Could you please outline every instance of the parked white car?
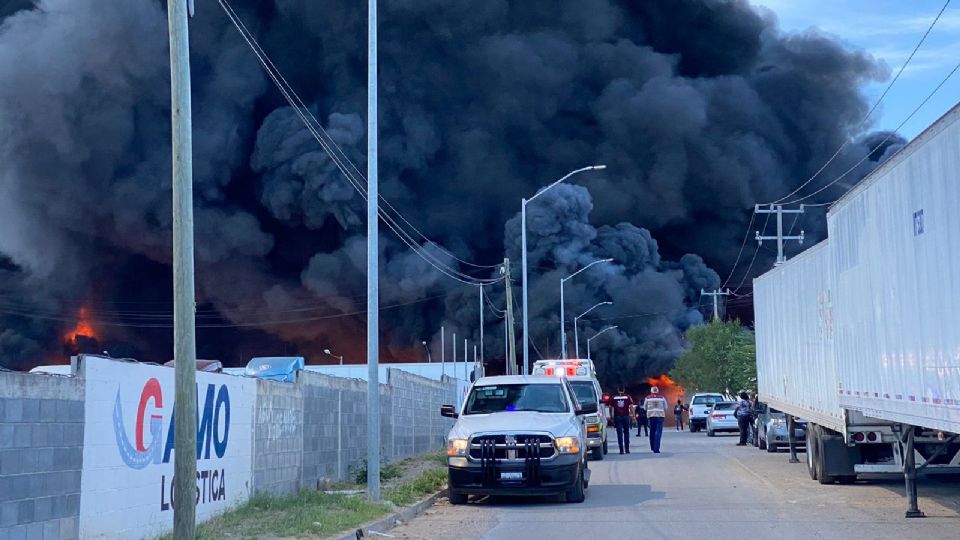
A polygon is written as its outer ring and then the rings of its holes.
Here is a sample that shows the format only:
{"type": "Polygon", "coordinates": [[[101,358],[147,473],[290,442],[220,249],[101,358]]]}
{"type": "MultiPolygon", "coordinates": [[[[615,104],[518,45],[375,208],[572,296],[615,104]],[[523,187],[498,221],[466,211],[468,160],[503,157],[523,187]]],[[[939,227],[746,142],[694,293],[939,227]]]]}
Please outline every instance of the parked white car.
{"type": "Polygon", "coordinates": [[[728,401],[722,401],[713,404],[708,413],[706,420],[706,428],[707,436],[712,437],[718,432],[735,432],[739,431],[739,425],[735,416],[736,402],[728,401]]]}
{"type": "Polygon", "coordinates": [[[478,379],[472,386],[459,413],[450,405],[443,405],[441,415],[457,419],[449,433],[447,442],[449,499],[452,504],[465,504],[469,495],[540,495],[563,494],[568,502],[583,502],[591,473],[587,464],[587,434],[583,416],[597,413],[597,405],[591,401],[580,404],[567,378],[544,376],[499,376],[478,379]]]}

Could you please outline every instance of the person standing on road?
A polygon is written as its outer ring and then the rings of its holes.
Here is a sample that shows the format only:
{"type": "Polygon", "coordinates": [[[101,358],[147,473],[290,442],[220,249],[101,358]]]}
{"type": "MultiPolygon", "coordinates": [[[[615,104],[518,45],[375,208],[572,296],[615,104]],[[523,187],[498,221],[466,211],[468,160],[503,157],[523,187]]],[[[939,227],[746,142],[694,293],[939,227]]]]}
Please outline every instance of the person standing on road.
{"type": "Polygon", "coordinates": [[[679,398],[674,408],[674,412],[676,428],[677,431],[683,431],[684,428],[683,423],[683,412],[689,409],[683,402],[682,398],[679,398]]]}
{"type": "Polygon", "coordinates": [[[642,401],[636,409],[637,425],[638,430],[637,433],[637,438],[641,437],[641,429],[648,437],[649,435],[648,422],[646,414],[645,408],[642,401]]]}
{"type": "Polygon", "coordinates": [[[750,424],[752,417],[752,405],[746,392],[739,393],[739,401],[735,409],[734,414],[738,422],[740,437],[737,446],[746,446],[748,437],[750,430],[750,424]]]}
{"type": "Polygon", "coordinates": [[[620,454],[630,454],[629,441],[631,426],[631,418],[634,413],[635,404],[631,396],[626,393],[624,388],[619,386],[616,395],[612,398],[614,417],[614,423],[616,430],[620,454]]]}
{"type": "Polygon", "coordinates": [[[659,454],[663,427],[667,406],[667,401],[659,393],[659,389],[656,385],[650,388],[651,393],[644,399],[644,405],[649,426],[650,436],[650,447],[653,452],[659,454]]]}

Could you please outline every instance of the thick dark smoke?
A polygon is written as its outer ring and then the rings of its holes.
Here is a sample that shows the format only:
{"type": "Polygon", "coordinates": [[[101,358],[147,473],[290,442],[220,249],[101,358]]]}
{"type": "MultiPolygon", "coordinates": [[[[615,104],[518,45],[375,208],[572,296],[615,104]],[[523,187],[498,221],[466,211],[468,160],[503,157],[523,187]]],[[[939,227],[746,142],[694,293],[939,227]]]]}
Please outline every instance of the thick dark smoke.
{"type": "MultiPolygon", "coordinates": [[[[827,180],[857,162],[877,135],[853,132],[867,108],[860,87],[887,76],[887,68],[868,56],[819,33],[783,34],[770,13],[759,12],[743,1],[493,0],[389,0],[380,3],[381,193],[426,235],[464,259],[492,264],[509,255],[519,271],[519,200],[575,167],[604,162],[606,172],[585,174],[541,197],[530,207],[531,313],[533,342],[543,355],[558,355],[558,280],[600,256],[617,260],[578,276],[567,288],[569,317],[601,300],[615,301],[582,324],[581,343],[606,324],[619,324],[619,330],[597,340],[597,358],[622,380],[665,371],[684,346],[680,332],[699,321],[699,289],[719,286],[721,279],[710,267],[728,269],[735,258],[752,204],[779,198],[817,169],[849,135],[859,138],[823,175],[827,180]]],[[[14,367],[49,362],[85,305],[102,344],[134,351],[143,359],[162,360],[170,356],[170,232],[169,85],[165,5],[155,0],[39,0],[30,10],[18,1],[0,10],[0,243],[0,362],[14,367]]],[[[356,362],[363,356],[364,204],[263,75],[251,53],[215,3],[200,3],[191,25],[194,116],[194,164],[200,353],[238,364],[251,355],[305,353],[317,362],[328,347],[356,362]]],[[[355,163],[364,170],[366,14],[361,3],[339,0],[236,1],[236,8],[292,84],[355,163]]],[[[422,359],[421,340],[429,340],[437,357],[441,324],[476,339],[478,293],[439,274],[392,238],[382,248],[383,358],[422,359]]],[[[489,312],[485,357],[502,356],[502,327],[489,312]]],[[[802,225],[812,235],[822,234],[822,216],[809,216],[802,225]]],[[[496,308],[505,306],[500,285],[487,289],[496,308]]],[[[843,182],[814,200],[829,201],[843,192],[843,182]]],[[[848,179],[861,178],[881,156],[874,156],[848,179]]],[[[460,267],[480,277],[496,276],[497,270],[460,267]]],[[[424,247],[452,264],[453,258],[424,240],[424,247]]]]}

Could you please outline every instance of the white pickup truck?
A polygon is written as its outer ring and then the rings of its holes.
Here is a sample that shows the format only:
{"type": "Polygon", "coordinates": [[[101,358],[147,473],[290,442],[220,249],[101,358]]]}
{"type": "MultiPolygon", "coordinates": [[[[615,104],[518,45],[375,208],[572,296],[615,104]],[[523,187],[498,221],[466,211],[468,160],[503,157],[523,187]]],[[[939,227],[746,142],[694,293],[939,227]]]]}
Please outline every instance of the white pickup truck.
{"type": "Polygon", "coordinates": [[[443,405],[441,415],[457,419],[449,433],[447,446],[449,499],[452,504],[465,504],[469,495],[542,495],[563,494],[568,502],[583,502],[590,475],[587,463],[587,434],[583,416],[598,413],[595,402],[580,403],[566,378],[543,376],[497,376],[478,379],[472,386],[459,413],[451,405],[443,405]]]}

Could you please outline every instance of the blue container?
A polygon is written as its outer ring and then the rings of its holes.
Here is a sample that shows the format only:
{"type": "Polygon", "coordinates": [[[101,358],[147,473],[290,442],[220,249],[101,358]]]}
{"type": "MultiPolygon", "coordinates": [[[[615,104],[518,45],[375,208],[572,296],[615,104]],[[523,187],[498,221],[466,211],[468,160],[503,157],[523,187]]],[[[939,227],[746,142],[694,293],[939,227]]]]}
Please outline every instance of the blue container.
{"type": "Polygon", "coordinates": [[[295,382],[296,372],[304,368],[305,362],[303,357],[258,357],[250,360],[246,367],[245,375],[249,377],[286,382],[295,382]]]}

